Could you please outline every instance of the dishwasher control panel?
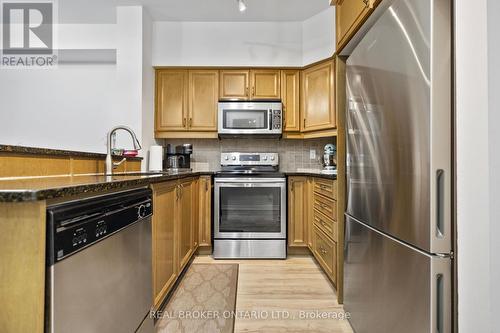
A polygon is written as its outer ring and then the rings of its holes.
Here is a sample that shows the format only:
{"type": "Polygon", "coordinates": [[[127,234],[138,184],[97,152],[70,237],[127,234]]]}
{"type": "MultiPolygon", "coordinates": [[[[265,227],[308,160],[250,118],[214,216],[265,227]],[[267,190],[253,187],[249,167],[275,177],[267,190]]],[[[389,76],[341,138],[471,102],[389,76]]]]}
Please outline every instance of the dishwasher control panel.
{"type": "Polygon", "coordinates": [[[93,203],[87,205],[80,211],[71,212],[71,208],[63,207],[59,207],[52,209],[48,209],[47,219],[48,223],[47,235],[48,235],[47,243],[48,265],[53,264],[108,237],[134,223],[140,223],[140,221],[151,216],[153,212],[152,200],[151,196],[140,196],[136,198],[125,197],[122,201],[113,200],[108,203],[105,199],[102,206],[96,205],[93,203]]]}

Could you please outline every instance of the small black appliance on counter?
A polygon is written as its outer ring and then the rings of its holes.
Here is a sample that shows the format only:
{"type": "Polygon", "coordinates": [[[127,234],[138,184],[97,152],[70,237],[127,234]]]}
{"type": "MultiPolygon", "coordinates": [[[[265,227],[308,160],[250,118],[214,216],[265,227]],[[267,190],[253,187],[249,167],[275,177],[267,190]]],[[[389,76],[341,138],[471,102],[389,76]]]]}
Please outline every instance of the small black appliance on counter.
{"type": "Polygon", "coordinates": [[[163,168],[169,170],[190,169],[191,167],[190,158],[193,151],[192,144],[185,144],[174,146],[168,143],[165,150],[165,156],[163,168]]]}

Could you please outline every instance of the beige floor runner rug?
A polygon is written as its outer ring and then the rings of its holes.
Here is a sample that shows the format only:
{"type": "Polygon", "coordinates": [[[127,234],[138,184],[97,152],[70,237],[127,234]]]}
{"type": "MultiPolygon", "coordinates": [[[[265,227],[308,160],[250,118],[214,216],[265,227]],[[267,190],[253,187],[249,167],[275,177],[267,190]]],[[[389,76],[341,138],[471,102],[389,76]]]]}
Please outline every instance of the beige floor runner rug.
{"type": "Polygon", "coordinates": [[[162,318],[156,323],[157,333],[232,333],[234,329],[234,314],[236,303],[236,298],[238,275],[238,264],[192,264],[188,270],[166,306],[162,318]]]}

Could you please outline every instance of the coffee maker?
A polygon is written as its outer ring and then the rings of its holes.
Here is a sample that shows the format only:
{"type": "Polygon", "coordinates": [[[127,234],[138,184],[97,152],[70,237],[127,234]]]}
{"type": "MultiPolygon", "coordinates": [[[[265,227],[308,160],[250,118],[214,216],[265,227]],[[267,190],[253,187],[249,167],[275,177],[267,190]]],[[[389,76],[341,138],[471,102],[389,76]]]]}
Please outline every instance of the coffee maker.
{"type": "Polygon", "coordinates": [[[165,150],[164,169],[173,171],[184,170],[188,170],[191,168],[190,163],[190,158],[193,151],[192,144],[185,144],[174,146],[168,143],[165,150]]]}
{"type": "Polygon", "coordinates": [[[324,152],[322,160],[323,162],[323,169],[321,172],[325,174],[336,174],[337,172],[336,150],[336,146],[332,144],[327,144],[324,148],[324,152]]]}

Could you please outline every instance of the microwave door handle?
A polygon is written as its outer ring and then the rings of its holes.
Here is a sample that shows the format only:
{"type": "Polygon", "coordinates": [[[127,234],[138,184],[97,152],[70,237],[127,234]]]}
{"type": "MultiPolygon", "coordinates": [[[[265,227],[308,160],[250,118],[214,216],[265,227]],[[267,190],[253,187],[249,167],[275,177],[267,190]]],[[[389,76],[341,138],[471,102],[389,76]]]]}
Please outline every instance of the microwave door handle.
{"type": "Polygon", "coordinates": [[[272,130],[273,126],[273,120],[272,113],[272,109],[269,109],[269,118],[268,116],[269,122],[269,130],[272,130]]]}

